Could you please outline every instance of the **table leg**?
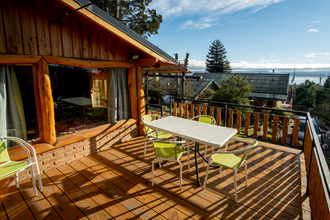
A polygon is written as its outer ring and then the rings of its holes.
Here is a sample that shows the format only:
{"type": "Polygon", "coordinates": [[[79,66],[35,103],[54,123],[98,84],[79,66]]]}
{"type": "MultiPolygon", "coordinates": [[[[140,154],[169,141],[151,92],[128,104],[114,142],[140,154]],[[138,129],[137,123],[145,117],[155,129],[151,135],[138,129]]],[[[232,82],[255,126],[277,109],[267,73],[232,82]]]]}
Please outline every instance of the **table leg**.
{"type": "Polygon", "coordinates": [[[195,160],[196,173],[197,185],[200,186],[201,186],[200,180],[199,177],[198,162],[197,158],[197,154],[199,154],[199,143],[197,142],[195,142],[195,152],[194,150],[195,160]]]}

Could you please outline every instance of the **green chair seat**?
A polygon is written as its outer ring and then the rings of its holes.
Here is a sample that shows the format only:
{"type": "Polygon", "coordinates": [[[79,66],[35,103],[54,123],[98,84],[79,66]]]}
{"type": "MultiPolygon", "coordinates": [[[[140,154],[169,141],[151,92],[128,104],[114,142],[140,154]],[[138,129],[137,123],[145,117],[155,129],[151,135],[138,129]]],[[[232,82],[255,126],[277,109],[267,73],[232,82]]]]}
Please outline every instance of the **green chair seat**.
{"type": "Polygon", "coordinates": [[[0,179],[7,177],[19,172],[20,171],[28,167],[29,162],[13,161],[10,162],[1,166],[0,173],[0,179]]]}
{"type": "Polygon", "coordinates": [[[153,138],[157,138],[158,136],[158,139],[166,139],[172,136],[172,134],[161,131],[158,131],[157,134],[155,133],[148,136],[149,137],[153,138]]]}
{"type": "Polygon", "coordinates": [[[233,154],[214,154],[213,156],[212,154],[212,159],[213,163],[232,169],[233,169],[240,163],[242,159],[239,157],[233,154]]]}

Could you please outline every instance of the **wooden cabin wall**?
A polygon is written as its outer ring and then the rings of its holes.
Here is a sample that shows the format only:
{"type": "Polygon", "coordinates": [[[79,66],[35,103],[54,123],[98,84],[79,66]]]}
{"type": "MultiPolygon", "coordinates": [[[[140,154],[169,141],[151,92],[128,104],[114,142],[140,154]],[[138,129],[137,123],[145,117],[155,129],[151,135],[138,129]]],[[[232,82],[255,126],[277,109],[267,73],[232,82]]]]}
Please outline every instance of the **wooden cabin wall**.
{"type": "Polygon", "coordinates": [[[40,0],[1,0],[0,5],[0,53],[7,54],[38,55],[73,58],[78,58],[100,60],[123,61],[128,61],[130,57],[136,50],[125,45],[103,30],[85,18],[76,13],[64,16],[59,19],[59,16],[69,11],[69,8],[61,8],[57,5],[50,3],[50,1],[40,0]]]}

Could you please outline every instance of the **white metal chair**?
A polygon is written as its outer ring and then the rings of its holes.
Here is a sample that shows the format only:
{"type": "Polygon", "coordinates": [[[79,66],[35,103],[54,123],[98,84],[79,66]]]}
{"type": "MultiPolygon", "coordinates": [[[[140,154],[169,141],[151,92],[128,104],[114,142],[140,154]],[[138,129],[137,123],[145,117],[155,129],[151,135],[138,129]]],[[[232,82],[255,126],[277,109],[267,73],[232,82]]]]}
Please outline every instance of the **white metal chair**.
{"type": "Polygon", "coordinates": [[[155,131],[152,129],[146,126],[145,123],[152,122],[150,121],[156,120],[162,118],[161,116],[157,115],[148,114],[142,117],[142,121],[144,125],[146,131],[146,135],[144,143],[144,158],[146,155],[146,141],[148,137],[150,141],[151,140],[159,140],[166,139],[172,136],[173,135],[162,131],[155,131]]]}
{"type": "Polygon", "coordinates": [[[208,165],[204,183],[204,188],[205,190],[206,186],[210,165],[213,165],[213,163],[216,165],[220,165],[220,174],[222,169],[223,166],[230,169],[234,170],[234,177],[235,197],[235,201],[237,204],[237,184],[236,177],[238,169],[245,163],[245,172],[246,186],[248,185],[247,176],[247,163],[246,161],[252,149],[257,146],[258,142],[257,140],[250,138],[242,138],[238,139],[232,139],[227,142],[224,152],[220,150],[215,152],[210,155],[210,159],[208,165]],[[249,140],[253,141],[253,142],[250,147],[244,149],[233,151],[226,151],[228,146],[228,142],[235,141],[239,141],[241,140],[249,140]],[[237,156],[234,154],[238,154],[240,153],[244,153],[242,157],[237,156]]]}
{"type": "Polygon", "coordinates": [[[16,175],[15,179],[16,187],[19,188],[18,177],[18,172],[22,171],[28,168],[32,169],[31,170],[32,182],[34,188],[35,196],[39,195],[38,194],[37,191],[34,171],[33,166],[35,166],[37,172],[40,190],[40,192],[43,192],[43,188],[41,180],[40,173],[35,150],[32,146],[23,140],[15,137],[0,137],[0,164],[0,175],[0,179],[2,179],[15,174],[16,175]],[[11,141],[15,142],[25,150],[28,156],[28,161],[11,161],[9,156],[7,147],[5,142],[7,141],[11,141]],[[30,150],[32,153],[33,157],[31,157],[31,155],[30,150]]]}
{"type": "MultiPolygon", "coordinates": [[[[196,121],[204,123],[208,124],[212,124],[215,125],[216,121],[214,117],[207,115],[200,115],[196,116],[190,119],[193,120],[198,120],[196,121]]],[[[207,152],[207,144],[205,147],[204,157],[206,158],[207,152]]],[[[205,164],[205,163],[204,159],[203,162],[203,168],[205,164]]],[[[212,146],[212,154],[214,150],[212,146]]],[[[189,140],[187,140],[188,142],[188,147],[189,145],[189,140]]]]}
{"type": "MultiPolygon", "coordinates": [[[[182,165],[180,161],[180,159],[185,149],[182,145],[183,144],[187,142],[185,141],[153,141],[154,148],[156,156],[156,157],[152,162],[152,186],[154,186],[154,164],[156,160],[160,160],[161,161],[165,160],[172,161],[176,161],[179,163],[180,167],[180,191],[182,188],[182,165]]],[[[189,148],[188,151],[188,164],[190,163],[189,156],[189,148]]],[[[161,164],[160,167],[161,169],[161,164]]]]}

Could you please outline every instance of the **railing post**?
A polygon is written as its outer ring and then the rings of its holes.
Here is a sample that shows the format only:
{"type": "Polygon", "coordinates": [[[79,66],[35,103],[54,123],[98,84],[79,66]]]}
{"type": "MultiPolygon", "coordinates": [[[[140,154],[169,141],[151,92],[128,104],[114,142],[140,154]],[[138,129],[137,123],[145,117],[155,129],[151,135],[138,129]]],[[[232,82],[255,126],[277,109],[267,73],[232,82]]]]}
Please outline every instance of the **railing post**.
{"type": "Polygon", "coordinates": [[[164,106],[162,104],[161,109],[161,117],[164,117],[164,106]]]}
{"type": "Polygon", "coordinates": [[[225,128],[227,125],[227,105],[225,105],[225,110],[224,108],[225,112],[223,113],[225,113],[225,117],[224,124],[225,128]]]}

